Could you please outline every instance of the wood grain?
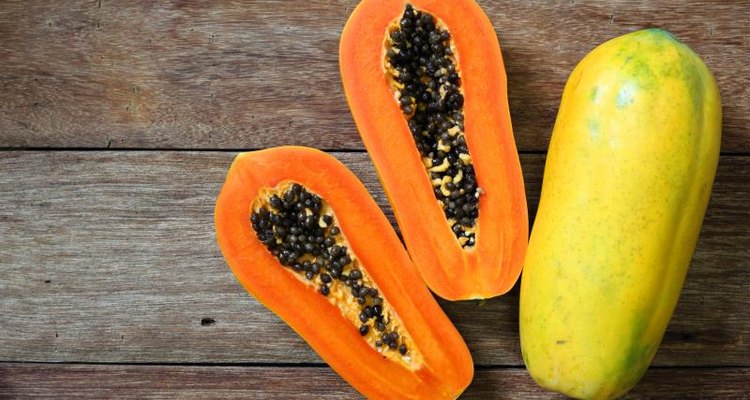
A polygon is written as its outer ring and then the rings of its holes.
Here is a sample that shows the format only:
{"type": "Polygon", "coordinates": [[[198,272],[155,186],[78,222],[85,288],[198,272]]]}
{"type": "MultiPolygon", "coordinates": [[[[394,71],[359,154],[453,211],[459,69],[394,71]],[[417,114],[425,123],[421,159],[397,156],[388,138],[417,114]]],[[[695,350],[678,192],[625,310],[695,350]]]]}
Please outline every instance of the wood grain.
{"type": "MultiPolygon", "coordinates": [[[[360,395],[330,369],[322,366],[298,367],[184,366],[81,365],[0,363],[0,398],[7,399],[45,398],[66,399],[116,399],[127,398],[150,399],[204,399],[208,398],[235,399],[360,399],[360,395]]],[[[681,399],[714,398],[733,399],[746,398],[750,392],[750,368],[652,368],[624,399],[681,399]]],[[[523,368],[502,368],[476,371],[474,380],[460,399],[563,399],[564,397],[538,387],[523,368]]]]}
{"type": "MultiPolygon", "coordinates": [[[[226,266],[214,242],[213,203],[234,153],[222,152],[116,151],[16,151],[0,153],[0,315],[0,361],[151,363],[321,362],[292,330],[243,291],[226,266]]],[[[678,308],[654,363],[661,366],[749,366],[750,298],[746,285],[750,278],[750,209],[747,205],[750,177],[750,157],[726,156],[721,159],[716,185],[694,260],[678,308]]],[[[523,365],[518,347],[517,320],[518,295],[515,290],[509,295],[483,302],[441,303],[468,342],[477,365],[523,365]]],[[[391,215],[371,164],[365,153],[334,153],[359,175],[381,206],[391,215]]],[[[544,157],[537,154],[522,157],[531,211],[536,209],[544,157]]]]}
{"type": "MultiPolygon", "coordinates": [[[[141,1],[124,2],[67,0],[58,2],[5,0],[0,13],[0,147],[40,147],[230,149],[257,148],[283,144],[301,144],[327,149],[362,149],[345,102],[338,73],[337,47],[340,31],[358,0],[264,0],[249,2],[178,0],[161,2],[141,1]]],[[[502,1],[478,0],[490,17],[501,40],[509,78],[510,105],[519,149],[526,151],[545,151],[565,80],[575,64],[596,45],[615,36],[643,27],[658,26],[670,29],[703,56],[717,78],[724,100],[724,152],[750,152],[750,76],[746,72],[750,51],[750,8],[746,1],[631,2],[622,0],[545,2],[516,0],[502,1]]]]}

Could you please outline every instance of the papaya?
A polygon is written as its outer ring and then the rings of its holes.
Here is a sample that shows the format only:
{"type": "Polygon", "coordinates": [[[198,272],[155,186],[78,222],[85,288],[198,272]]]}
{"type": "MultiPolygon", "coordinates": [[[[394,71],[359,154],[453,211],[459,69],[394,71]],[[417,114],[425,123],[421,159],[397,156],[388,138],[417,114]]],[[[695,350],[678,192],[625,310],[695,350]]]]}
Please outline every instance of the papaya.
{"type": "Polygon", "coordinates": [[[473,376],[472,359],[465,343],[426,287],[388,220],[354,174],[334,157],[318,150],[290,146],[238,154],[231,166],[215,206],[216,237],[220,248],[229,266],[246,290],[288,324],[339,374],[367,398],[453,399],[467,387],[473,376]]]}
{"type": "Polygon", "coordinates": [[[635,385],[647,369],[656,352],[677,303],[707,207],[718,162],[721,131],[721,102],[715,79],[697,54],[664,29],[646,29],[620,36],[597,46],[575,67],[566,84],[548,150],[539,206],[532,230],[520,291],[520,335],[523,358],[530,374],[541,386],[576,398],[607,399],[620,397],[635,385]]]}
{"type": "Polygon", "coordinates": [[[488,18],[474,0],[363,0],[353,11],[342,32],[339,55],[341,76],[348,104],[361,137],[377,171],[392,208],[409,254],[429,287],[439,296],[451,300],[481,299],[504,294],[514,285],[520,273],[528,239],[528,216],[523,179],[508,108],[506,76],[498,39],[488,18]]]}

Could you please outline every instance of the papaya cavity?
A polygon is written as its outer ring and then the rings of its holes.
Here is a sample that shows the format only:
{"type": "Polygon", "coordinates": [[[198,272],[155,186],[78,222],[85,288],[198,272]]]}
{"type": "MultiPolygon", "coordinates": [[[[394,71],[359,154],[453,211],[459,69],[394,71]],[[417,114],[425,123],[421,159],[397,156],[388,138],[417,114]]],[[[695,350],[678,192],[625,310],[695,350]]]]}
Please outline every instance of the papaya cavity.
{"type": "Polygon", "coordinates": [[[410,131],[430,179],[435,197],[444,213],[450,228],[463,248],[473,247],[476,240],[475,234],[479,208],[479,190],[474,169],[464,133],[464,99],[458,62],[448,28],[431,14],[414,8],[411,4],[407,4],[402,15],[393,21],[386,31],[385,43],[384,70],[394,96],[407,122],[410,131]]]}
{"type": "Polygon", "coordinates": [[[369,275],[364,265],[357,259],[339,226],[335,213],[324,199],[296,182],[285,181],[272,188],[263,188],[253,204],[250,220],[257,237],[278,261],[281,267],[285,268],[302,282],[313,287],[339,309],[343,316],[358,328],[360,334],[367,343],[387,358],[404,364],[407,368],[416,369],[421,365],[422,358],[418,350],[409,345],[411,338],[369,275]]]}

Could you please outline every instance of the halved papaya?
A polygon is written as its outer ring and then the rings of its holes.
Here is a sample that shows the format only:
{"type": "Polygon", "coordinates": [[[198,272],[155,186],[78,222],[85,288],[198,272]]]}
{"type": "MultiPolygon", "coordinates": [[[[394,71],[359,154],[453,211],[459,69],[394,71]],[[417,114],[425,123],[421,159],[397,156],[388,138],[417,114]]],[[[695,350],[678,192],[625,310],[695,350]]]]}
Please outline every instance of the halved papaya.
{"type": "Polygon", "coordinates": [[[217,240],[226,261],[246,290],[290,325],[338,373],[356,389],[369,398],[455,398],[467,387],[473,376],[472,359],[465,343],[424,284],[387,219],[355,175],[332,156],[317,150],[299,147],[281,147],[237,155],[216,203],[215,217],[217,240]]]}
{"type": "Polygon", "coordinates": [[[528,239],[528,216],[522,173],[513,135],[507,99],[506,78],[498,39],[488,18],[474,0],[364,0],[355,9],[343,30],[340,45],[340,70],[347,100],[362,139],[374,163],[395,214],[409,253],[429,287],[441,297],[452,300],[487,298],[505,293],[514,285],[520,273],[528,239]]]}

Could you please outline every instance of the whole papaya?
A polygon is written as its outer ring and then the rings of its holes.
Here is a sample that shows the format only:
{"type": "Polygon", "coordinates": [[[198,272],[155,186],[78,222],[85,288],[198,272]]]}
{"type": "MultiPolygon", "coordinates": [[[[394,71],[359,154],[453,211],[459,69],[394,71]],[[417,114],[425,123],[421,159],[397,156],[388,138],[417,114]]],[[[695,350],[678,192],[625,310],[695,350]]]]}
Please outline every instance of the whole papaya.
{"type": "Polygon", "coordinates": [[[522,351],[528,371],[541,386],[576,398],[605,399],[620,397],[637,383],[651,362],[673,313],[698,237],[710,195],[719,155],[721,128],[721,101],[715,81],[700,57],[666,30],[646,29],[615,38],[594,49],[577,65],[565,86],[547,157],[540,202],[532,232],[522,279],[520,305],[520,331],[522,351]]]}

